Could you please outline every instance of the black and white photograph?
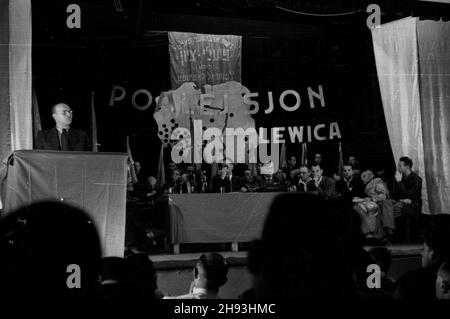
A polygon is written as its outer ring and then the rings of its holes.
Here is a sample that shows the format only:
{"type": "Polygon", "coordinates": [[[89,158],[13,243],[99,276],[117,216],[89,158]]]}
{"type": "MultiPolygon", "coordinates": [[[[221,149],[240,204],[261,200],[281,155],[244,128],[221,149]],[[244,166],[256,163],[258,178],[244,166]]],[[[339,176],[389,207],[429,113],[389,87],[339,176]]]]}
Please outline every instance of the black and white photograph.
{"type": "Polygon", "coordinates": [[[282,317],[305,300],[356,302],[405,301],[430,301],[450,298],[450,0],[178,0],[0,0],[0,295],[13,300],[39,300],[131,302],[146,308],[163,310],[157,318],[282,317]]]}

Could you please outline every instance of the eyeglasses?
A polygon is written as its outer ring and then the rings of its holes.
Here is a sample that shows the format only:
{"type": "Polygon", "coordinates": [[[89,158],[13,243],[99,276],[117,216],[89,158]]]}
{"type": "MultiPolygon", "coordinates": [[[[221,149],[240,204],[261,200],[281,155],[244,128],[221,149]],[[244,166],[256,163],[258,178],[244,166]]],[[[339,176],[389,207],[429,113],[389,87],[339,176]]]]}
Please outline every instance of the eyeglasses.
{"type": "Polygon", "coordinates": [[[64,111],[56,112],[54,113],[59,114],[65,114],[65,115],[69,114],[73,114],[73,110],[62,110],[64,111]]]}

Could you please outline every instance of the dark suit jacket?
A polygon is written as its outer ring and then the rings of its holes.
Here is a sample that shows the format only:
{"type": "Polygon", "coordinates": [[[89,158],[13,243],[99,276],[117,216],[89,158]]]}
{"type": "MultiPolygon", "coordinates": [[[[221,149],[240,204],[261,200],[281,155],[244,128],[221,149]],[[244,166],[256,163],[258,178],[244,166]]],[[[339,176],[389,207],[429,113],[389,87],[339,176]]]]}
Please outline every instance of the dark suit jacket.
{"type": "Polygon", "coordinates": [[[422,187],[422,179],[418,175],[413,172],[411,172],[405,179],[404,176],[400,182],[395,182],[394,187],[394,198],[398,200],[401,199],[410,199],[414,203],[416,203],[420,208],[422,205],[421,191],[422,187]]]}
{"type": "MultiPolygon", "coordinates": [[[[37,138],[35,144],[34,149],[49,150],[61,150],[60,145],[58,132],[55,126],[54,128],[45,130],[38,132],[37,138]]],[[[70,151],[92,151],[92,149],[87,133],[84,131],[70,128],[68,132],[68,142],[70,151]]]]}
{"type": "Polygon", "coordinates": [[[353,198],[356,197],[364,198],[366,195],[364,192],[364,186],[360,178],[355,178],[355,177],[349,182],[350,186],[347,186],[347,184],[344,179],[337,181],[335,185],[336,191],[337,194],[346,201],[351,202],[352,202],[353,198]]]}
{"type": "Polygon", "coordinates": [[[322,176],[322,179],[317,188],[315,185],[314,180],[309,181],[307,185],[307,188],[309,192],[317,192],[318,196],[323,198],[326,199],[332,199],[336,198],[335,186],[335,182],[334,179],[324,176],[322,176]]]}
{"type": "Polygon", "coordinates": [[[216,192],[220,192],[220,187],[224,187],[225,188],[225,192],[236,192],[240,191],[242,184],[241,178],[240,177],[233,174],[232,177],[231,184],[228,178],[223,179],[219,176],[215,176],[212,181],[213,185],[213,191],[216,192]]]}

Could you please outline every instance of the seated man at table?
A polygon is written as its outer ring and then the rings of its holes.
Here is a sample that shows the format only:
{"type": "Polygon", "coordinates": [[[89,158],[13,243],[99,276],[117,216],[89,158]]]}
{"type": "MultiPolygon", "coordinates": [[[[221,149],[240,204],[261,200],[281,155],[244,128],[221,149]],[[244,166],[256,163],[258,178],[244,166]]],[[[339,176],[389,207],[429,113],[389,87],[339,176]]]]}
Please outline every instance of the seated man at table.
{"type": "Polygon", "coordinates": [[[194,270],[194,279],[191,285],[189,293],[185,295],[171,297],[170,295],[163,298],[165,299],[219,299],[218,293],[221,286],[223,286],[227,281],[228,266],[223,256],[217,253],[208,253],[201,255],[196,264],[194,270]]]}
{"type": "Polygon", "coordinates": [[[214,177],[212,182],[213,184],[213,192],[233,192],[240,191],[241,187],[241,178],[233,174],[234,165],[231,163],[224,163],[219,175],[214,177]]]}
{"type": "Polygon", "coordinates": [[[318,164],[312,166],[312,171],[313,179],[308,182],[307,189],[310,192],[322,198],[327,199],[335,199],[336,197],[335,187],[335,183],[334,179],[328,177],[323,175],[323,171],[322,167],[318,164]]]}
{"type": "Polygon", "coordinates": [[[257,188],[259,184],[256,181],[256,177],[252,175],[252,173],[250,169],[247,169],[244,171],[244,175],[241,180],[241,187],[240,191],[243,192],[250,192],[257,188]]]}
{"type": "Polygon", "coordinates": [[[286,175],[286,173],[284,173],[282,169],[278,169],[278,170],[273,176],[274,181],[274,185],[285,186],[287,186],[288,182],[286,175]]]}
{"type": "Polygon", "coordinates": [[[297,164],[297,160],[296,156],[292,156],[294,155],[290,156],[288,161],[287,162],[287,166],[285,169],[286,176],[290,183],[292,184],[292,178],[295,178],[296,173],[292,173],[295,172],[299,168],[297,164]]]}
{"type": "Polygon", "coordinates": [[[308,167],[306,165],[302,165],[299,169],[299,177],[298,182],[296,186],[298,192],[306,192],[308,191],[307,187],[308,183],[312,180],[310,175],[310,171],[308,167]]]}
{"type": "Polygon", "coordinates": [[[337,196],[343,199],[348,203],[352,203],[353,197],[365,197],[364,190],[364,186],[360,178],[354,178],[353,167],[348,164],[343,166],[343,171],[342,178],[336,182],[336,190],[337,196]]]}
{"type": "Polygon", "coordinates": [[[422,187],[422,179],[415,173],[412,170],[413,163],[411,159],[405,156],[400,158],[398,164],[398,169],[395,174],[395,180],[392,198],[398,202],[394,206],[394,213],[400,213],[399,221],[401,222],[408,218],[410,219],[410,224],[412,228],[412,233],[413,239],[417,239],[419,232],[418,228],[419,216],[421,211],[422,203],[421,193],[422,187]]]}

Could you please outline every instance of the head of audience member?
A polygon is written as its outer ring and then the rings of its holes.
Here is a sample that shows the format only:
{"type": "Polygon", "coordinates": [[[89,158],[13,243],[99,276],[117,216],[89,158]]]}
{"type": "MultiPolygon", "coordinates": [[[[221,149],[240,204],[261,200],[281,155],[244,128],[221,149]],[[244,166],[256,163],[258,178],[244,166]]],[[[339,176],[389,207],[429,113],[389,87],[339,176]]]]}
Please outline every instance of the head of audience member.
{"type": "Polygon", "coordinates": [[[128,294],[128,298],[135,299],[155,299],[155,294],[157,287],[157,276],[152,262],[147,255],[143,253],[129,255],[125,260],[126,264],[126,279],[128,294]]]}
{"type": "Polygon", "coordinates": [[[400,157],[398,164],[398,171],[403,174],[405,175],[409,175],[410,171],[411,172],[413,164],[412,160],[408,157],[404,156],[405,157],[400,157]]]}
{"type": "Polygon", "coordinates": [[[450,299],[450,259],[447,259],[442,263],[437,272],[436,285],[435,283],[436,295],[437,299],[450,299]]]}
{"type": "Polygon", "coordinates": [[[450,229],[444,226],[440,226],[432,225],[424,230],[422,234],[423,243],[422,258],[422,267],[439,267],[440,264],[450,256],[450,229]]]}
{"type": "Polygon", "coordinates": [[[360,231],[350,231],[348,218],[349,212],[344,204],[335,200],[327,201],[307,193],[286,193],[275,198],[265,222],[261,240],[254,242],[248,257],[248,267],[253,276],[253,286],[256,299],[296,299],[308,297],[318,297],[333,298],[346,296],[346,289],[353,283],[350,261],[352,236],[360,231]]]}
{"type": "Polygon", "coordinates": [[[311,167],[312,175],[314,179],[319,180],[322,178],[323,174],[323,170],[321,166],[317,164],[311,167]]]}
{"type": "Polygon", "coordinates": [[[56,127],[60,129],[69,129],[72,122],[73,114],[73,112],[67,104],[63,103],[58,103],[53,106],[52,107],[52,116],[56,124],[56,127]]]}
{"type": "Polygon", "coordinates": [[[171,172],[177,169],[178,169],[176,164],[172,162],[170,162],[168,166],[169,171],[171,172]]]}
{"type": "Polygon", "coordinates": [[[310,172],[309,168],[306,165],[302,165],[299,169],[300,180],[304,182],[308,182],[310,178],[310,172]]]}
{"type": "Polygon", "coordinates": [[[351,180],[353,176],[353,167],[350,165],[344,165],[343,168],[342,174],[344,179],[347,180],[351,180]]]}
{"type": "Polygon", "coordinates": [[[196,264],[194,268],[194,279],[193,283],[195,288],[200,288],[205,289],[210,292],[217,294],[221,286],[223,286],[227,281],[228,266],[227,263],[221,254],[215,253],[206,253],[201,255],[196,264]]]}
{"type": "Polygon", "coordinates": [[[126,258],[114,257],[109,257],[103,258],[100,276],[101,290],[100,288],[101,297],[108,300],[133,299],[131,300],[150,299],[155,299],[156,283],[156,273],[154,269],[153,264],[146,254],[140,253],[131,255],[126,258]]]}
{"type": "Polygon", "coordinates": [[[20,208],[3,218],[0,222],[0,250],[1,254],[0,273],[0,292],[20,298],[76,299],[90,296],[97,289],[101,252],[100,240],[95,225],[85,212],[78,208],[61,202],[45,201],[34,203],[20,208]]]}
{"type": "Polygon", "coordinates": [[[296,167],[297,163],[297,159],[296,156],[290,156],[290,157],[288,161],[289,168],[291,168],[291,169],[295,167],[296,167]]]}
{"type": "Polygon", "coordinates": [[[102,299],[112,300],[113,299],[121,299],[125,297],[126,292],[123,286],[125,281],[126,275],[126,268],[125,259],[118,257],[106,257],[101,260],[100,274],[99,279],[101,288],[99,292],[102,299]]]}
{"type": "Polygon", "coordinates": [[[171,175],[171,179],[173,183],[179,182],[181,178],[181,174],[180,170],[176,169],[174,169],[173,171],[172,169],[171,175]]]}
{"type": "Polygon", "coordinates": [[[352,166],[354,168],[358,165],[359,161],[358,160],[355,156],[349,156],[348,160],[348,164],[352,166]]]}
{"type": "Polygon", "coordinates": [[[322,154],[318,153],[316,153],[314,157],[314,163],[320,165],[322,164],[322,154]]]}
{"type": "Polygon", "coordinates": [[[374,179],[375,177],[374,173],[370,170],[365,170],[361,175],[361,179],[364,185],[367,185],[370,181],[374,179]]]}

